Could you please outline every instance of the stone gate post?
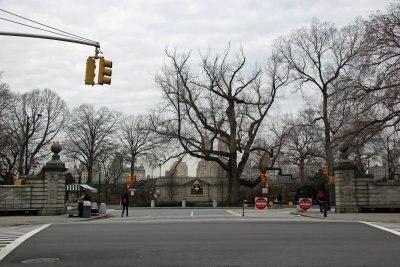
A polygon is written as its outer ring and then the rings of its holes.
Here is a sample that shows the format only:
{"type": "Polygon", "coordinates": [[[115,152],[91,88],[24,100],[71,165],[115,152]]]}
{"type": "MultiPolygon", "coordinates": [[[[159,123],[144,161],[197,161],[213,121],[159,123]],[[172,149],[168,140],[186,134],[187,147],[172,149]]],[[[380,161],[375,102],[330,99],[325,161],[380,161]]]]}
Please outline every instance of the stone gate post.
{"type": "Polygon", "coordinates": [[[38,175],[32,176],[26,178],[26,185],[32,187],[31,206],[32,209],[37,209],[39,215],[56,215],[65,214],[65,172],[66,170],[64,162],[61,161],[58,154],[62,149],[60,143],[54,143],[51,147],[51,151],[54,153],[51,160],[47,162],[38,175]]]}

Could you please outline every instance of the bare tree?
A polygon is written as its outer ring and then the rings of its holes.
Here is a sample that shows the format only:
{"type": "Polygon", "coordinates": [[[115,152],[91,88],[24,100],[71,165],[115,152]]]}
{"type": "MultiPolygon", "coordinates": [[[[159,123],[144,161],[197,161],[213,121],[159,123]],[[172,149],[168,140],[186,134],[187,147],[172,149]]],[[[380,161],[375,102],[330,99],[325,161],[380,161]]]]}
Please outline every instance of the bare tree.
{"type": "MultiPolygon", "coordinates": [[[[334,106],[338,103],[332,100],[335,95],[339,90],[337,82],[343,76],[345,76],[347,70],[353,68],[353,64],[356,64],[361,55],[365,52],[365,41],[362,21],[358,20],[351,24],[341,29],[337,29],[334,24],[326,22],[321,22],[315,19],[312,23],[310,27],[304,27],[296,30],[288,36],[279,38],[274,45],[274,50],[282,57],[285,64],[291,71],[291,79],[297,83],[298,88],[306,92],[311,89],[319,92],[319,96],[314,98],[314,102],[321,104],[315,106],[319,114],[314,120],[322,119],[324,130],[324,138],[325,160],[331,168],[333,165],[333,150],[335,145],[332,141],[333,130],[332,120],[333,116],[330,113],[330,107],[334,106]]],[[[331,175],[333,170],[329,168],[331,175]]]]}
{"type": "Polygon", "coordinates": [[[118,120],[119,114],[115,112],[111,112],[108,108],[103,107],[96,109],[91,105],[82,105],[79,107],[74,109],[72,113],[68,124],[66,128],[66,133],[68,137],[65,145],[68,156],[77,160],[84,165],[88,173],[88,183],[92,183],[93,179],[93,168],[94,164],[98,163],[101,155],[111,152],[114,145],[113,139],[115,138],[116,128],[118,120]]]}
{"type": "Polygon", "coordinates": [[[377,133],[384,128],[396,126],[400,121],[400,112],[399,108],[400,100],[400,93],[398,89],[400,85],[400,27],[400,4],[394,2],[387,10],[385,14],[379,12],[372,14],[369,20],[365,22],[365,31],[367,50],[359,60],[355,69],[347,75],[342,84],[346,83],[347,87],[351,89],[352,97],[359,100],[362,105],[357,115],[362,118],[369,118],[359,122],[359,128],[353,130],[353,132],[371,129],[377,133]]]}
{"type": "Polygon", "coordinates": [[[33,163],[50,154],[42,149],[47,146],[53,141],[63,128],[68,111],[64,102],[60,97],[49,89],[44,90],[36,90],[20,95],[15,95],[9,102],[12,108],[8,112],[5,126],[2,130],[6,137],[7,143],[2,151],[3,163],[9,165],[5,168],[11,171],[17,167],[20,176],[29,173],[33,163]]]}
{"type": "Polygon", "coordinates": [[[123,172],[123,164],[124,162],[122,153],[116,149],[107,153],[103,153],[100,157],[100,161],[102,168],[104,172],[105,184],[105,197],[108,204],[110,201],[110,196],[113,192],[117,183],[121,177],[123,172]]]}
{"type": "Polygon", "coordinates": [[[318,127],[314,120],[316,112],[310,109],[300,110],[296,117],[287,122],[289,125],[289,130],[283,146],[284,154],[288,155],[291,162],[299,166],[300,174],[300,179],[303,184],[305,181],[305,164],[307,160],[311,160],[319,157],[323,158],[324,154],[323,152],[322,127],[318,127]]]}
{"type": "Polygon", "coordinates": [[[121,135],[121,140],[122,146],[125,150],[124,154],[130,164],[130,172],[132,176],[134,174],[135,166],[136,161],[140,158],[145,158],[151,155],[151,150],[157,146],[157,138],[155,138],[153,132],[149,131],[148,127],[146,125],[146,120],[144,115],[139,115],[135,116],[131,115],[126,117],[122,120],[120,129],[121,135]]]}
{"type": "MultiPolygon", "coordinates": [[[[16,134],[10,129],[9,125],[11,117],[11,113],[13,109],[13,105],[15,104],[15,96],[10,92],[6,83],[0,82],[0,172],[0,177],[4,180],[5,184],[13,184],[13,170],[16,163],[17,156],[19,151],[18,145],[14,143],[15,139],[11,137],[16,134]]],[[[0,81],[2,74],[0,71],[0,81]]]]}
{"type": "Polygon", "coordinates": [[[166,51],[169,62],[165,66],[162,72],[156,76],[156,81],[162,90],[165,98],[165,106],[160,106],[158,114],[154,112],[151,120],[153,131],[164,136],[167,136],[178,141],[181,148],[188,154],[194,157],[216,162],[228,173],[230,204],[237,204],[239,200],[240,177],[247,161],[253,149],[253,144],[259,132],[260,126],[274,102],[278,89],[287,83],[287,72],[279,66],[279,58],[272,56],[264,71],[256,66],[253,70],[248,69],[243,51],[234,56],[228,50],[221,55],[212,56],[209,54],[202,56],[200,64],[192,63],[190,53],[181,53],[166,51]],[[210,138],[210,145],[206,146],[204,141],[206,136],[210,138]]]}

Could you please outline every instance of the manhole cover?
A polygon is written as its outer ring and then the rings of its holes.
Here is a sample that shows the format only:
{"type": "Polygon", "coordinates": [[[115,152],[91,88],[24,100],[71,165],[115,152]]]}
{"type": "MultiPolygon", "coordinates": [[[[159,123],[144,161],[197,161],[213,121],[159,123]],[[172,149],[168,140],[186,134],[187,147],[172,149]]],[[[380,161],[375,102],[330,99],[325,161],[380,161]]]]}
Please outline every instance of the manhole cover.
{"type": "Polygon", "coordinates": [[[52,263],[56,262],[60,260],[59,258],[38,258],[36,259],[31,259],[22,261],[21,263],[26,264],[35,264],[48,263],[52,263]]]}

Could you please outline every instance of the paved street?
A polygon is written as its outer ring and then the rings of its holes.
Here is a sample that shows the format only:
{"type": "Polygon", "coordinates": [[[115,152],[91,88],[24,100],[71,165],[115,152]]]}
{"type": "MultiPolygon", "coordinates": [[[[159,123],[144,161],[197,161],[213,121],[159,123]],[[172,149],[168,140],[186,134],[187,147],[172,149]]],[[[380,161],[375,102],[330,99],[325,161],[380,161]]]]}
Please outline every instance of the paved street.
{"type": "Polygon", "coordinates": [[[0,266],[23,266],[38,263],[34,266],[76,266],[290,266],[396,266],[400,259],[398,251],[400,244],[400,236],[356,221],[331,220],[300,216],[292,214],[293,209],[279,209],[262,212],[251,209],[245,211],[245,216],[240,216],[242,209],[134,209],[129,211],[130,216],[121,218],[120,210],[115,209],[108,212],[115,216],[105,219],[59,223],[53,224],[34,235],[18,246],[0,262],[0,266]]]}

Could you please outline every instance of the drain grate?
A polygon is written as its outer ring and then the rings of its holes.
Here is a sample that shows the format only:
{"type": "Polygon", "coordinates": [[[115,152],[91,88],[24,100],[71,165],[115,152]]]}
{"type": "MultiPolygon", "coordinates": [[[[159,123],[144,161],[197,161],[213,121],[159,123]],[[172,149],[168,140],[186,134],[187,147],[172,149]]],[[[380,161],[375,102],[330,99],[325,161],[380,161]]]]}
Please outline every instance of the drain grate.
{"type": "Polygon", "coordinates": [[[52,263],[56,262],[60,260],[59,258],[37,258],[35,259],[30,259],[22,261],[21,263],[26,264],[35,264],[48,263],[52,263]]]}

